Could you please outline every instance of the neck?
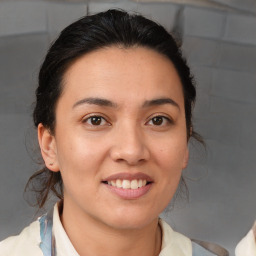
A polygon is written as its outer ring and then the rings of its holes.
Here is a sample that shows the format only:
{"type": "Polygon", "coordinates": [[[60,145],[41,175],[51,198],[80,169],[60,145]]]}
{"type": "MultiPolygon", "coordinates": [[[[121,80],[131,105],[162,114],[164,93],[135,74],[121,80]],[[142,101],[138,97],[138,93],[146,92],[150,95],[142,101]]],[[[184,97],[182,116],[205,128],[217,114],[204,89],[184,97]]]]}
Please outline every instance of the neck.
{"type": "Polygon", "coordinates": [[[71,213],[68,208],[66,209],[64,204],[63,212],[61,216],[61,220],[64,228],[71,242],[79,255],[84,256],[104,255],[105,256],[133,256],[137,255],[144,256],[154,256],[159,255],[161,248],[161,229],[158,223],[158,218],[157,218],[144,227],[137,229],[119,229],[110,227],[91,217],[84,214],[82,215],[71,213]]]}

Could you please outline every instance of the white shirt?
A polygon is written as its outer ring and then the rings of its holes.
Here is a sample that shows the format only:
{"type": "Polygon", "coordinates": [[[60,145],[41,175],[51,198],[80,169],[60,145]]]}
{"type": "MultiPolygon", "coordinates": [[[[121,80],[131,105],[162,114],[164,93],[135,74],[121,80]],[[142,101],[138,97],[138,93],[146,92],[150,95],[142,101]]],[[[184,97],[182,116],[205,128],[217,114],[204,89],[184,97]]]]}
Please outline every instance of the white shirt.
{"type": "MultiPolygon", "coordinates": [[[[256,256],[256,242],[255,237],[253,231],[253,229],[251,229],[245,237],[240,241],[236,247],[235,252],[236,256],[256,256]]],[[[256,221],[253,228],[256,230],[256,221]]]]}
{"type": "MultiPolygon", "coordinates": [[[[38,220],[37,220],[24,229],[18,236],[9,237],[0,243],[0,256],[44,256],[39,246],[41,241],[40,232],[40,224],[38,220]]],[[[183,235],[172,230],[172,229],[167,223],[160,219],[159,222],[161,226],[162,230],[162,247],[159,256],[168,256],[172,255],[179,256],[192,256],[192,249],[191,240],[183,235]]],[[[53,232],[55,237],[56,245],[57,256],[79,256],[68,237],[64,229],[60,220],[57,203],[54,208],[53,217],[53,232]]]]}
{"type": "MultiPolygon", "coordinates": [[[[18,236],[13,236],[6,239],[0,243],[0,256],[44,256],[39,246],[41,242],[40,231],[40,222],[37,220],[24,229],[18,236]]],[[[162,244],[159,256],[168,256],[172,255],[177,256],[192,256],[192,244],[190,239],[179,233],[172,230],[172,228],[164,221],[160,219],[159,221],[162,231],[162,244]]],[[[61,223],[57,205],[56,203],[53,213],[53,225],[52,229],[55,237],[57,256],[79,256],[68,237],[61,223]]],[[[253,232],[251,229],[247,236],[236,246],[236,256],[256,256],[256,244],[253,232]]]]}

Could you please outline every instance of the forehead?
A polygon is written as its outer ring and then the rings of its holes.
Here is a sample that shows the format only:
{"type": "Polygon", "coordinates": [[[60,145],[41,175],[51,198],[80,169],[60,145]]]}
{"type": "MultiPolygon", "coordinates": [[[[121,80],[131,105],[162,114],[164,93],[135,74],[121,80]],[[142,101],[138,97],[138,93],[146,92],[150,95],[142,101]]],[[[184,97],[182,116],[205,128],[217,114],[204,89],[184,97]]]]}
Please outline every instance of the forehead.
{"type": "Polygon", "coordinates": [[[84,55],[78,59],[69,67],[64,76],[63,89],[63,93],[75,98],[78,100],[81,96],[112,98],[123,100],[129,98],[134,100],[141,98],[154,98],[168,95],[183,100],[182,86],[177,72],[171,61],[166,57],[151,49],[140,47],[136,47],[124,49],[113,46],[108,48],[101,49],[84,55]]]}

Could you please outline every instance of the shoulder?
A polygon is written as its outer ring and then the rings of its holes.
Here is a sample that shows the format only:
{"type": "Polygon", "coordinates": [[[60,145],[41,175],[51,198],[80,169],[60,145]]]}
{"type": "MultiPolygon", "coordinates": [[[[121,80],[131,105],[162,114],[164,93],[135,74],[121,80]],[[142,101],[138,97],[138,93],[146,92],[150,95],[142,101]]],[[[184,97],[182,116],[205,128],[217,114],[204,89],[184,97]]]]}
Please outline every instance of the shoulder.
{"type": "Polygon", "coordinates": [[[183,235],[179,233],[174,231],[166,222],[161,219],[159,219],[159,223],[162,230],[162,244],[161,251],[159,255],[160,256],[176,255],[183,256],[192,256],[192,244],[190,239],[183,235]]]}
{"type": "Polygon", "coordinates": [[[208,242],[197,240],[192,240],[192,246],[193,256],[229,256],[229,254],[227,250],[220,246],[216,244],[208,242]]]}
{"type": "Polygon", "coordinates": [[[19,234],[20,235],[10,237],[0,242],[0,256],[43,256],[39,246],[41,241],[40,236],[40,225],[39,221],[34,221],[19,234]]]}
{"type": "Polygon", "coordinates": [[[256,222],[255,222],[253,227],[247,234],[238,244],[236,247],[235,251],[235,255],[238,256],[252,256],[256,255],[256,222]]]}
{"type": "Polygon", "coordinates": [[[228,252],[223,248],[215,244],[196,240],[192,240],[185,236],[179,233],[174,231],[166,222],[160,219],[159,223],[162,229],[162,246],[160,256],[176,255],[183,256],[228,256],[228,252]]]}

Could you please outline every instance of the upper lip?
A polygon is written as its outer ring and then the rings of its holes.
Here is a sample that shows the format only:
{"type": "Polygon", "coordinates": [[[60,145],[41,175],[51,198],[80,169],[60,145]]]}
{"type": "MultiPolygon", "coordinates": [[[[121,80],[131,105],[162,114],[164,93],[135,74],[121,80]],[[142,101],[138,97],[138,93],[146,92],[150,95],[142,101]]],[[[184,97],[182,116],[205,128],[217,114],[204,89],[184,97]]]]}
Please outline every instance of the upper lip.
{"type": "Polygon", "coordinates": [[[140,172],[134,173],[129,173],[126,172],[122,173],[117,173],[109,176],[104,179],[103,181],[111,181],[119,179],[122,180],[133,180],[137,179],[137,180],[141,179],[142,180],[146,180],[148,182],[153,182],[153,179],[148,175],[144,173],[140,172]]]}

